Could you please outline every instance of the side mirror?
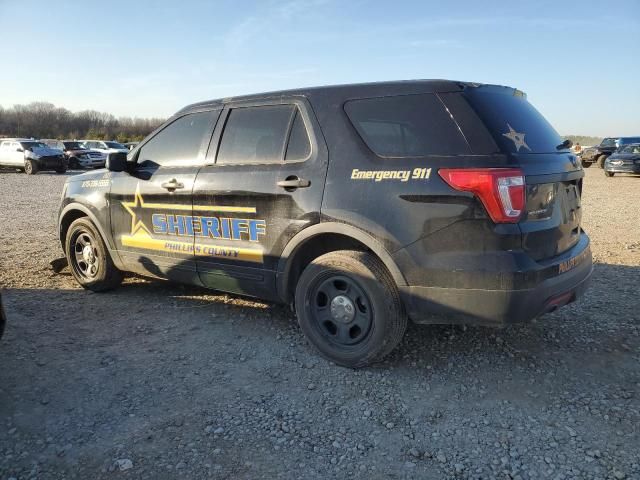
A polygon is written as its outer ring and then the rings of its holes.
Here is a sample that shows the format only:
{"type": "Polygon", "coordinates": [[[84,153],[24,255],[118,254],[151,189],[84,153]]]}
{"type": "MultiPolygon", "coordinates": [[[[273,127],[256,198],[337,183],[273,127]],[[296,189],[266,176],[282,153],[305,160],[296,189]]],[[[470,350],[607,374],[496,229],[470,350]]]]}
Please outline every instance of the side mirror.
{"type": "Polygon", "coordinates": [[[107,158],[106,163],[106,167],[109,171],[118,172],[126,171],[128,169],[127,154],[120,152],[115,153],[110,153],[107,158]]]}
{"type": "Polygon", "coordinates": [[[17,149],[16,147],[16,152],[24,152],[24,149],[22,147],[18,147],[17,149]]]}

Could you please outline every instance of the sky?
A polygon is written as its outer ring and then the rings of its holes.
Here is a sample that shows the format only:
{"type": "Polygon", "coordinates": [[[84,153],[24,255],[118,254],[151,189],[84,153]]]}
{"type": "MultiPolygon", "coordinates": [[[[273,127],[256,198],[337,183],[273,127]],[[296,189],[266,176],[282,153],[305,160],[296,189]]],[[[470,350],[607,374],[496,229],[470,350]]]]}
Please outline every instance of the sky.
{"type": "Polygon", "coordinates": [[[74,110],[95,109],[119,116],[168,117],[187,104],[208,99],[306,86],[405,79],[441,78],[508,85],[524,90],[530,100],[563,135],[640,135],[640,0],[526,1],[437,1],[285,0],[281,1],[119,0],[101,1],[0,0],[0,103],[3,107],[43,100],[74,110]]]}

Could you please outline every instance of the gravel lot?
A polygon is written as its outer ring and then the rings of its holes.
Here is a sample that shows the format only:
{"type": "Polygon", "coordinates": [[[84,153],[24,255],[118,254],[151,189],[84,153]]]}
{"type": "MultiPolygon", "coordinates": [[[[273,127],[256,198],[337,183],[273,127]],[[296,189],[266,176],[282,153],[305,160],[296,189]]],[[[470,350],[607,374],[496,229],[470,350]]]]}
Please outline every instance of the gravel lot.
{"type": "Polygon", "coordinates": [[[497,478],[606,479],[640,478],[640,178],[617,176],[608,180],[598,168],[586,170],[583,223],[591,237],[596,266],[591,288],[582,301],[531,323],[502,330],[440,326],[411,326],[401,346],[382,364],[355,372],[320,359],[307,344],[287,308],[160,282],[130,278],[118,291],[97,295],[79,288],[67,272],[57,276],[48,270],[48,261],[62,254],[56,236],[55,217],[64,176],[42,173],[34,177],[8,172],[0,172],[0,280],[10,322],[0,345],[0,479],[116,478],[497,478]]]}

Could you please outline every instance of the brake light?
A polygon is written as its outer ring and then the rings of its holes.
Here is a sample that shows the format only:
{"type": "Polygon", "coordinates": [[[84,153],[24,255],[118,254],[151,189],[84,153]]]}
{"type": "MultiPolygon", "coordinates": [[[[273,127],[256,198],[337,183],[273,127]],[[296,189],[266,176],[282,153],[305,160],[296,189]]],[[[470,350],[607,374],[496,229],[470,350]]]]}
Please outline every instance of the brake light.
{"type": "Polygon", "coordinates": [[[525,207],[525,184],[523,172],[519,169],[501,168],[479,168],[477,169],[440,169],[437,173],[453,188],[460,191],[468,191],[473,193],[480,199],[492,220],[496,223],[517,223],[521,217],[525,207]]]}

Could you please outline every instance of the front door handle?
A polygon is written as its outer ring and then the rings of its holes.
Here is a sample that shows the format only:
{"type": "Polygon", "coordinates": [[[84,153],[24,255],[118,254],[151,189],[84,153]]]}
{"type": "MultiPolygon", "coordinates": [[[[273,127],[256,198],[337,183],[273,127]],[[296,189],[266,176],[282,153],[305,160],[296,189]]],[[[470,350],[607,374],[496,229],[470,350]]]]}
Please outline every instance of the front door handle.
{"type": "Polygon", "coordinates": [[[296,176],[291,176],[283,180],[277,182],[277,186],[287,189],[305,188],[310,186],[311,182],[305,179],[301,179],[296,176]]]}
{"type": "Polygon", "coordinates": [[[174,178],[167,182],[161,183],[161,187],[166,189],[170,191],[173,191],[177,189],[181,189],[184,188],[184,184],[180,182],[179,182],[174,178]]]}

